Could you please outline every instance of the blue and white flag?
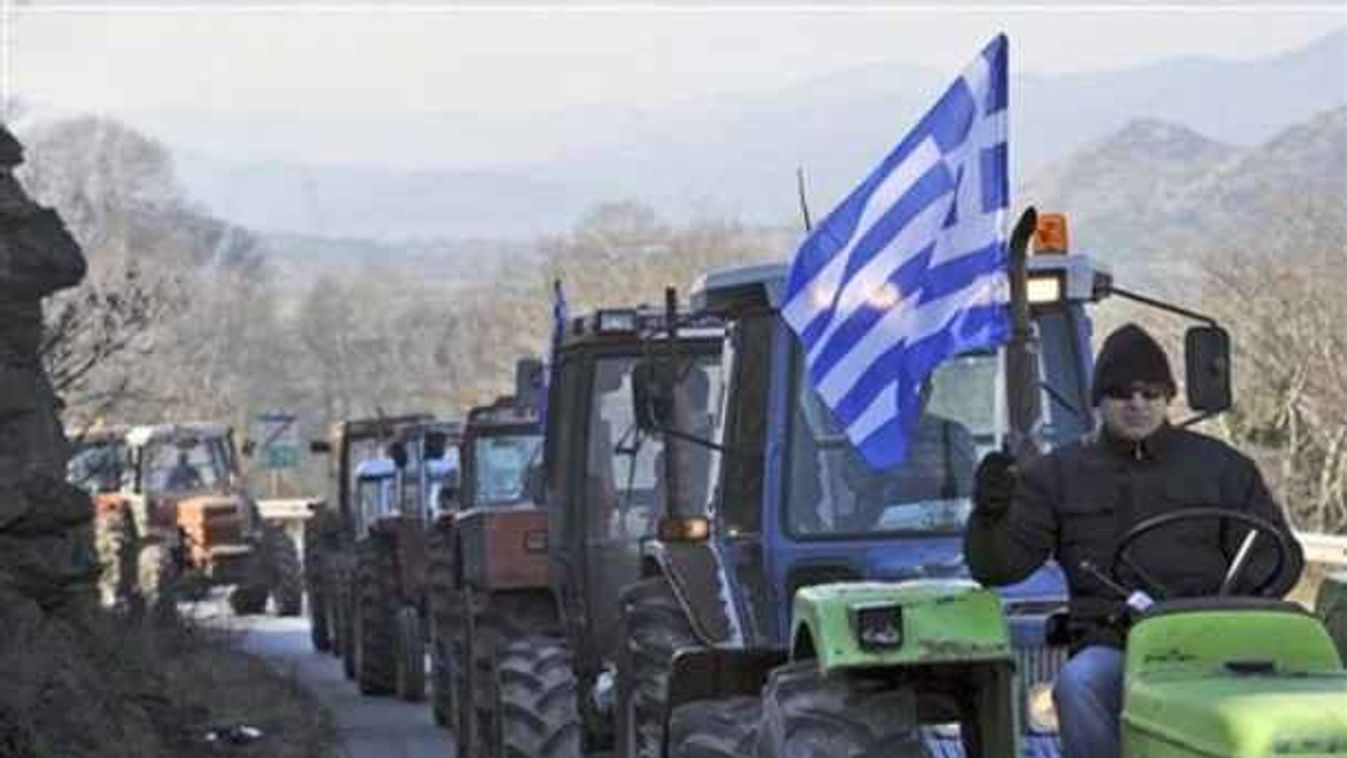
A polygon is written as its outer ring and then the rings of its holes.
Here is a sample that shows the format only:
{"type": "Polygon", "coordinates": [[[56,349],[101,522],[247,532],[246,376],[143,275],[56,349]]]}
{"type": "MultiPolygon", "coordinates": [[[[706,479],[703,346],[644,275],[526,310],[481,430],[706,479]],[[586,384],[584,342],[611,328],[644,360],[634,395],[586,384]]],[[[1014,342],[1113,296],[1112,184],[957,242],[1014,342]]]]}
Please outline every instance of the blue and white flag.
{"type": "Polygon", "coordinates": [[[783,315],[802,342],[812,384],[868,463],[875,468],[889,467],[906,459],[908,436],[920,413],[920,386],[940,362],[958,353],[1002,344],[1009,335],[1007,250],[1008,162],[1007,38],[1001,34],[982,51],[881,164],[804,240],[792,264],[783,315]]]}

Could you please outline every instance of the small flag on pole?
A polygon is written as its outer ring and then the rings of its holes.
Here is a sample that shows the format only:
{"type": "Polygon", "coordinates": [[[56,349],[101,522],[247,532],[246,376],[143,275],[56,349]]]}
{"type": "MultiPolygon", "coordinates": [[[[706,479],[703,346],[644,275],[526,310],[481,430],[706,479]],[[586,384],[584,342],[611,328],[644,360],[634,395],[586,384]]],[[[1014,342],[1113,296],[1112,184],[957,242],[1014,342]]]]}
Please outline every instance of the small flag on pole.
{"type": "Polygon", "coordinates": [[[906,459],[908,437],[920,414],[920,386],[943,360],[966,351],[993,347],[1004,342],[1009,333],[1006,232],[1008,199],[1008,41],[1002,34],[991,42],[872,173],[812,231],[800,246],[791,269],[782,315],[802,342],[811,382],[870,466],[884,469],[906,459]]]}

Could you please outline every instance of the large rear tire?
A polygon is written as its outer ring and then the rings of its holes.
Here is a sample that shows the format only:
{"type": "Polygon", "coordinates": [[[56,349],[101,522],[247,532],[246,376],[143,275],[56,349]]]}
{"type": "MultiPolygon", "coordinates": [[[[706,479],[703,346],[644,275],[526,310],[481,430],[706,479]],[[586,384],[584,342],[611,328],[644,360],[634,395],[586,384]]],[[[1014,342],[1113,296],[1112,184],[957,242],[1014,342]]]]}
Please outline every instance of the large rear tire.
{"type": "Polygon", "coordinates": [[[689,621],[664,577],[656,576],[635,582],[623,591],[620,603],[621,623],[624,630],[624,647],[619,656],[619,716],[618,739],[631,742],[628,753],[639,758],[659,758],[663,746],[668,683],[674,654],[681,649],[701,647],[689,621]]]}
{"type": "Polygon", "coordinates": [[[398,609],[396,617],[396,693],[402,700],[409,702],[421,702],[425,697],[425,664],[426,648],[422,621],[420,611],[415,607],[405,605],[398,609]]]}
{"type": "Polygon", "coordinates": [[[118,608],[128,608],[134,605],[138,596],[138,563],[140,548],[139,539],[134,520],[129,508],[121,507],[115,510],[99,512],[95,524],[95,536],[96,550],[101,567],[99,582],[100,597],[103,605],[118,608]]]}
{"type": "Polygon", "coordinates": [[[467,662],[469,666],[466,687],[462,687],[466,708],[460,706],[467,739],[466,751],[459,754],[483,758],[506,758],[495,752],[501,744],[499,737],[497,685],[500,653],[510,641],[532,636],[547,635],[558,627],[555,610],[550,598],[538,593],[484,593],[465,588],[463,592],[465,612],[469,623],[465,642],[467,662]],[[470,712],[471,724],[466,720],[470,712]]]}
{"type": "Polygon", "coordinates": [[[176,589],[178,581],[178,563],[171,546],[162,542],[156,542],[142,546],[138,553],[137,573],[139,595],[146,609],[156,612],[176,609],[176,589]]]}
{"type": "Polygon", "coordinates": [[[496,709],[499,713],[498,746],[490,752],[502,758],[581,758],[581,726],[577,706],[576,685],[569,652],[562,641],[549,637],[526,637],[504,643],[497,654],[499,683],[496,709]]]}
{"type": "Polygon", "coordinates": [[[320,522],[321,516],[317,514],[304,522],[304,554],[303,558],[304,580],[307,599],[307,612],[310,624],[310,637],[314,649],[319,652],[330,652],[335,644],[335,631],[332,627],[329,611],[330,598],[326,592],[323,568],[325,545],[320,522]]]}
{"type": "Polygon", "coordinates": [[[915,694],[910,690],[881,679],[840,672],[824,676],[813,659],[781,665],[771,673],[764,693],[758,730],[756,758],[894,758],[923,757],[927,755],[917,720],[915,694]]]}
{"type": "Polygon", "coordinates": [[[756,697],[733,697],[718,700],[696,701],[675,708],[669,719],[669,755],[673,758],[743,758],[750,755],[754,748],[761,711],[761,700],[756,697]]]}
{"type": "Polygon", "coordinates": [[[291,617],[300,615],[303,610],[304,577],[297,546],[292,538],[280,526],[266,525],[262,535],[262,548],[268,568],[268,586],[275,612],[278,616],[291,617]]]}
{"type": "Polygon", "coordinates": [[[454,560],[449,525],[437,523],[431,532],[428,542],[427,604],[430,624],[429,637],[431,660],[431,704],[434,720],[439,725],[457,731],[457,708],[455,664],[461,654],[462,640],[462,621],[457,606],[460,602],[454,580],[454,560]]]}
{"type": "Polygon", "coordinates": [[[355,657],[356,679],[361,693],[368,695],[380,695],[392,693],[396,688],[395,643],[395,622],[397,598],[396,569],[392,547],[388,538],[372,532],[357,548],[356,608],[355,621],[355,657]]]}

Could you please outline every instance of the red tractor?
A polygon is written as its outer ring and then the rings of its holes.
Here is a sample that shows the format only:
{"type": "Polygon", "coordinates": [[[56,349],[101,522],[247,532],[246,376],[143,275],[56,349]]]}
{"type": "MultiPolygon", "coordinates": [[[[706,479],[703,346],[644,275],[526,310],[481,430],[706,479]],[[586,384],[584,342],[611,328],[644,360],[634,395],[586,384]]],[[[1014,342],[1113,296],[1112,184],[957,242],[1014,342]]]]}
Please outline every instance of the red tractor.
{"type": "Polygon", "coordinates": [[[174,599],[179,592],[216,585],[234,585],[229,602],[237,614],[261,613],[270,597],[280,615],[296,615],[301,611],[303,586],[297,549],[281,527],[265,523],[244,485],[230,427],[213,423],[181,423],[103,429],[77,436],[68,470],[70,480],[90,492],[96,505],[98,545],[104,569],[101,587],[105,603],[134,605],[174,599]]]}

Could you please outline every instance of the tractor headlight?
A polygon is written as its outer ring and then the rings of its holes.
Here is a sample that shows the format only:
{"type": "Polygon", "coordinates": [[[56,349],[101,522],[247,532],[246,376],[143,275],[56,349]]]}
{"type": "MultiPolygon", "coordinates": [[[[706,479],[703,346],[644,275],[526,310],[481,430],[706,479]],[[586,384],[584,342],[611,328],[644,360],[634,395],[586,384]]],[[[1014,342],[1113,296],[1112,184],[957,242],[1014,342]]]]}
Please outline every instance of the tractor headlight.
{"type": "Polygon", "coordinates": [[[1032,733],[1045,734],[1054,734],[1058,732],[1058,720],[1053,699],[1053,687],[1052,682],[1039,682],[1030,686],[1026,695],[1025,712],[1026,724],[1032,733]]]}
{"type": "Polygon", "coordinates": [[[901,605],[889,603],[858,606],[852,609],[852,622],[861,650],[879,650],[900,648],[903,644],[903,617],[901,605]]]}

